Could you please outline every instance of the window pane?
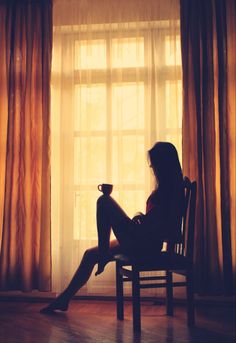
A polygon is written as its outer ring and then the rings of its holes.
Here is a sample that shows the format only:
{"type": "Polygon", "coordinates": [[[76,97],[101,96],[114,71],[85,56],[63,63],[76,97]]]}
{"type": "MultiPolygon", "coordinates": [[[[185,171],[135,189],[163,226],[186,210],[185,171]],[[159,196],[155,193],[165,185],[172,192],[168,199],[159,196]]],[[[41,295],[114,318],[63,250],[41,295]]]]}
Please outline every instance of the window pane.
{"type": "Polygon", "coordinates": [[[167,36],[165,38],[165,64],[170,66],[173,65],[181,65],[181,53],[180,36],[175,37],[167,36]]]}
{"type": "Polygon", "coordinates": [[[85,191],[75,191],[74,214],[74,239],[83,239],[87,238],[92,239],[97,239],[96,218],[96,200],[99,196],[96,190],[92,191],[87,190],[85,191]]]}
{"type": "Polygon", "coordinates": [[[86,185],[97,184],[101,183],[101,180],[104,180],[106,176],[106,139],[103,137],[92,137],[85,138],[87,137],[78,137],[74,138],[74,179],[75,185],[86,185]]]}
{"type": "Polygon", "coordinates": [[[106,68],[106,41],[103,39],[100,39],[96,40],[91,40],[75,41],[75,69],[102,69],[106,68]]]}
{"type": "Polygon", "coordinates": [[[124,184],[137,185],[135,184],[143,185],[145,181],[144,175],[145,171],[146,155],[145,151],[144,136],[123,136],[119,137],[113,137],[112,144],[112,152],[113,150],[112,158],[112,182],[115,184],[124,184]]]}
{"type": "Polygon", "coordinates": [[[106,126],[106,86],[103,84],[94,84],[91,86],[80,86],[76,85],[75,88],[75,131],[86,130],[104,130],[106,126]]]}
{"type": "Polygon", "coordinates": [[[112,129],[144,129],[144,87],[143,83],[127,83],[125,84],[116,84],[112,86],[112,129]]]}
{"type": "Polygon", "coordinates": [[[118,200],[118,202],[124,210],[128,216],[132,218],[135,214],[136,212],[140,211],[144,213],[145,213],[145,205],[146,201],[145,196],[145,192],[142,190],[125,190],[123,191],[115,191],[111,194],[117,202],[118,200]]]}
{"type": "Polygon", "coordinates": [[[181,128],[182,126],[182,84],[180,80],[175,80],[177,81],[166,81],[165,85],[165,89],[166,95],[165,93],[166,109],[166,127],[169,128],[181,128]]]}
{"type": "Polygon", "coordinates": [[[140,67],[144,66],[144,41],[143,37],[139,37],[135,38],[130,38],[112,39],[112,67],[116,68],[133,67],[140,67]]]}

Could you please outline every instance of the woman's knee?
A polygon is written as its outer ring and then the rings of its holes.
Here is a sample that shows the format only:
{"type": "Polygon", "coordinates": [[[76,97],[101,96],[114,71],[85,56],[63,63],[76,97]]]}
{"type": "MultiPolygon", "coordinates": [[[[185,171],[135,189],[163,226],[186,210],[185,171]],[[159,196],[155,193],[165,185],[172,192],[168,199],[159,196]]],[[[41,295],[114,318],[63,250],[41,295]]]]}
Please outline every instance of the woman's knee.
{"type": "Polygon", "coordinates": [[[98,206],[110,203],[112,200],[112,198],[110,196],[106,195],[101,195],[97,200],[97,206],[98,206]]]}
{"type": "Polygon", "coordinates": [[[90,248],[85,251],[84,254],[83,258],[89,261],[96,263],[98,259],[98,247],[92,247],[94,248],[90,248]]]}

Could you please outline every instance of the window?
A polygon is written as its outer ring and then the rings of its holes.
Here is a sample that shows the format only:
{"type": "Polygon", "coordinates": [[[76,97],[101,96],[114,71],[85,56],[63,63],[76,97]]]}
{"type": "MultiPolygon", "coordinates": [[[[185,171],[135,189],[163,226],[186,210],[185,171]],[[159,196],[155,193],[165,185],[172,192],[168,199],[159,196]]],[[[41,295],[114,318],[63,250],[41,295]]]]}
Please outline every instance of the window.
{"type": "Polygon", "coordinates": [[[150,141],[167,140],[173,142],[177,147],[181,156],[181,72],[180,37],[174,39],[164,26],[156,41],[150,39],[155,33],[155,26],[150,34],[144,28],[134,33],[130,30],[124,30],[121,35],[115,30],[111,33],[95,31],[73,37],[74,51],[74,87],[72,91],[74,95],[73,142],[74,159],[73,164],[73,189],[74,195],[73,218],[73,236],[75,240],[86,239],[90,230],[89,238],[96,239],[97,235],[95,221],[95,200],[99,195],[97,188],[98,183],[107,182],[114,184],[114,196],[122,205],[131,217],[137,210],[145,211],[145,199],[150,189],[149,172],[146,167],[146,152],[150,147],[150,141]],[[155,49],[155,57],[149,52],[155,49]]]}
{"type": "MultiPolygon", "coordinates": [[[[96,201],[100,194],[96,186],[101,183],[113,183],[114,187],[112,195],[131,217],[138,211],[145,211],[145,201],[153,187],[153,180],[147,159],[147,152],[155,141],[170,141],[176,145],[181,159],[181,102],[182,84],[180,49],[179,22],[158,21],[144,22],[54,27],[51,89],[52,163],[52,245],[53,267],[53,290],[62,290],[71,278],[85,250],[97,243],[96,220],[96,201]]],[[[83,294],[111,294],[114,286],[114,275],[113,266],[108,265],[104,274],[99,279],[92,277],[83,289],[83,294]]]]}

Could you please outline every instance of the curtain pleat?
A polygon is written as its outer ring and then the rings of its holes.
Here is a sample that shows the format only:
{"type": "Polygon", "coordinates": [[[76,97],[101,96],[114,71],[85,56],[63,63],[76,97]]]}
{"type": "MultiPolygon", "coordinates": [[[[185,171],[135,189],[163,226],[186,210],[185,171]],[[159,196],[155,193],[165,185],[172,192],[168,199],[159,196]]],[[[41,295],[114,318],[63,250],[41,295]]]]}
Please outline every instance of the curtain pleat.
{"type": "MultiPolygon", "coordinates": [[[[220,160],[220,188],[221,194],[222,238],[223,260],[223,274],[225,289],[226,293],[230,293],[233,282],[232,265],[231,233],[230,206],[230,160],[229,162],[230,155],[230,151],[228,143],[229,131],[228,87],[227,66],[227,55],[231,53],[228,49],[231,49],[230,45],[230,41],[227,40],[227,25],[226,21],[227,15],[225,2],[220,1],[216,1],[215,7],[216,15],[216,27],[218,51],[218,58],[219,62],[218,69],[218,84],[219,106],[219,130],[220,160]]],[[[236,20],[236,15],[234,15],[234,16],[236,20]]],[[[236,62],[236,55],[235,60],[236,62]]]]}
{"type": "Polygon", "coordinates": [[[235,207],[235,192],[232,187],[234,176],[230,167],[230,161],[235,162],[233,155],[233,141],[235,144],[235,137],[229,127],[229,123],[235,115],[235,108],[229,96],[229,87],[235,88],[235,84],[228,82],[228,71],[236,62],[231,56],[235,55],[233,40],[234,34],[228,35],[227,28],[228,20],[236,21],[235,6],[232,1],[189,1],[181,0],[181,32],[183,79],[183,165],[184,173],[192,179],[196,179],[198,183],[198,191],[196,229],[196,286],[199,292],[210,294],[231,294],[234,289],[233,277],[235,277],[235,269],[233,272],[233,264],[235,267],[235,237],[232,233],[235,228],[231,212],[235,207]],[[230,7],[232,11],[227,11],[230,7]]]}
{"type": "Polygon", "coordinates": [[[0,161],[1,171],[0,234],[0,288],[4,290],[16,289],[26,291],[34,289],[49,290],[51,285],[50,220],[50,80],[52,37],[52,1],[6,1],[0,3],[1,29],[0,27],[1,45],[0,55],[2,76],[0,81],[1,101],[0,113],[1,135],[1,152],[0,161]]]}

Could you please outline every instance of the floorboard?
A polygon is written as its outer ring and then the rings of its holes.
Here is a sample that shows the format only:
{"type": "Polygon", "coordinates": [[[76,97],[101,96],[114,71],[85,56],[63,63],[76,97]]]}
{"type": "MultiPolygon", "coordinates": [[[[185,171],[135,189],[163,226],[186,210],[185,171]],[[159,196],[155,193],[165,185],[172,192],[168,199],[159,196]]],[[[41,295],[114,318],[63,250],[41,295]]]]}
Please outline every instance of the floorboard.
{"type": "Polygon", "coordinates": [[[53,315],[43,315],[39,313],[40,308],[45,305],[41,303],[2,301],[0,304],[0,342],[7,343],[72,343],[76,342],[83,343],[110,343],[114,342],[121,343],[183,343],[187,342],[200,343],[231,343],[235,342],[235,307],[229,304],[216,306],[218,305],[198,306],[196,310],[196,328],[189,329],[186,324],[186,308],[182,305],[176,305],[174,317],[169,317],[165,315],[165,305],[154,305],[152,301],[146,301],[142,302],[142,330],[141,334],[133,334],[132,327],[132,306],[128,300],[125,304],[125,317],[124,321],[116,321],[116,309],[114,301],[72,300],[68,313],[60,313],[53,315]]]}

